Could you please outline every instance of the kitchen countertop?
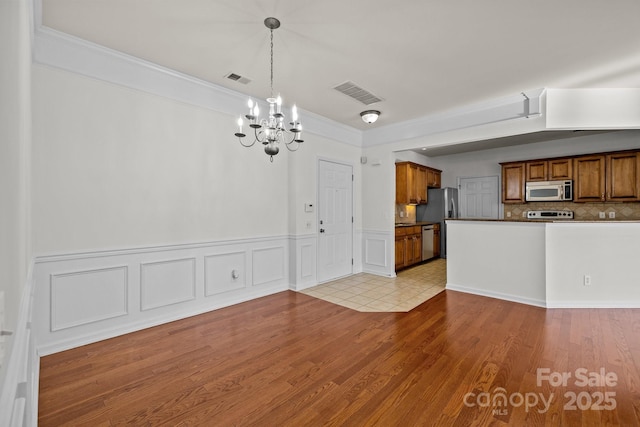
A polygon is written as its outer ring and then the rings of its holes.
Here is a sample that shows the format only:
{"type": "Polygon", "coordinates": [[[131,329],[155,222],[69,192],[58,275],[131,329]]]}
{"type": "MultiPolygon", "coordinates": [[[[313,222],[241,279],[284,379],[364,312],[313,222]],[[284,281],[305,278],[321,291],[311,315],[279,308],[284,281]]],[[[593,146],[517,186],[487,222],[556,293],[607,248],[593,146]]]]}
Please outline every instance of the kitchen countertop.
{"type": "Polygon", "coordinates": [[[400,227],[419,226],[430,225],[439,224],[439,222],[417,222],[415,223],[395,223],[395,227],[397,228],[400,227]]]}
{"type": "Polygon", "coordinates": [[[613,219],[593,220],[565,219],[516,219],[512,218],[498,219],[484,219],[462,218],[450,218],[446,221],[464,221],[497,222],[506,222],[529,223],[640,223],[640,220],[622,220],[624,219],[617,220],[613,219]]]}

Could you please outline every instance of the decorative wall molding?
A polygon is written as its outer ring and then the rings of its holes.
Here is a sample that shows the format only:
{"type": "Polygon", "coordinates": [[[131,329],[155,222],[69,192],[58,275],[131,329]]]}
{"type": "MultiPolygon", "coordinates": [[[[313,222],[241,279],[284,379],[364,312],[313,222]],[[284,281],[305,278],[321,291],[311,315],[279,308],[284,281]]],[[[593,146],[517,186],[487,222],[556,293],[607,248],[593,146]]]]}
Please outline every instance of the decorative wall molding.
{"type": "MultiPolygon", "coordinates": [[[[141,59],[41,25],[37,21],[34,33],[34,61],[39,64],[46,65],[89,77],[209,109],[235,117],[238,111],[242,111],[246,106],[247,95],[141,59]]],[[[305,123],[305,132],[316,134],[350,145],[362,147],[362,132],[356,129],[304,110],[298,110],[305,123]]],[[[266,102],[260,108],[268,109],[266,102]]]]}
{"type": "Polygon", "coordinates": [[[252,251],[253,280],[252,285],[259,286],[284,280],[287,271],[288,263],[286,256],[288,252],[285,245],[256,249],[252,251]]]}
{"type": "Polygon", "coordinates": [[[395,231],[363,230],[362,235],[362,247],[363,259],[362,272],[390,277],[395,277],[395,262],[394,258],[395,254],[394,249],[395,235],[395,231]]]}
{"type": "Polygon", "coordinates": [[[36,334],[38,355],[45,355],[213,310],[289,289],[289,237],[276,236],[227,241],[116,250],[36,257],[34,268],[34,308],[31,323],[36,334]]]}
{"type": "Polygon", "coordinates": [[[524,119],[542,114],[543,109],[545,88],[541,88],[490,100],[455,109],[439,114],[419,118],[391,125],[384,126],[365,131],[363,138],[363,144],[367,147],[430,135],[434,134],[509,120],[524,119]]]}
{"type": "Polygon", "coordinates": [[[70,273],[54,274],[50,275],[51,297],[51,331],[55,331],[111,318],[122,316],[128,313],[127,301],[128,289],[128,266],[119,266],[108,268],[80,271],[70,273]],[[77,298],[82,303],[67,305],[77,298]]]}
{"type": "Polygon", "coordinates": [[[196,258],[187,258],[185,259],[178,259],[145,263],[140,264],[140,310],[144,311],[161,307],[193,300],[196,296],[196,258]]]}
{"type": "Polygon", "coordinates": [[[240,252],[223,253],[204,256],[205,267],[204,271],[205,277],[205,296],[207,297],[226,292],[238,290],[245,288],[247,284],[246,274],[247,270],[247,259],[246,252],[240,252]]]}
{"type": "Polygon", "coordinates": [[[317,236],[313,234],[292,237],[290,241],[291,265],[290,277],[291,279],[290,288],[293,290],[302,290],[317,285],[317,236]]]}

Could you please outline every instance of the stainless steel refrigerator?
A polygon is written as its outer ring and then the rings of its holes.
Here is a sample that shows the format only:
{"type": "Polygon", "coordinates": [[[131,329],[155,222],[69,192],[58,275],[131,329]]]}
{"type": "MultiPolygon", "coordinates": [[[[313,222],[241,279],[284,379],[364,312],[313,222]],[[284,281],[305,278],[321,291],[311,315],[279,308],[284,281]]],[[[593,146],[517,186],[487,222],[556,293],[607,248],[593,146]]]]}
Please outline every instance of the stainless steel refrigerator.
{"type": "Polygon", "coordinates": [[[458,189],[449,187],[438,189],[428,189],[427,200],[427,204],[418,206],[416,213],[416,220],[426,222],[436,222],[440,223],[440,251],[442,259],[447,257],[446,249],[447,231],[445,220],[448,218],[458,218],[458,211],[459,207],[458,200],[458,189]]]}

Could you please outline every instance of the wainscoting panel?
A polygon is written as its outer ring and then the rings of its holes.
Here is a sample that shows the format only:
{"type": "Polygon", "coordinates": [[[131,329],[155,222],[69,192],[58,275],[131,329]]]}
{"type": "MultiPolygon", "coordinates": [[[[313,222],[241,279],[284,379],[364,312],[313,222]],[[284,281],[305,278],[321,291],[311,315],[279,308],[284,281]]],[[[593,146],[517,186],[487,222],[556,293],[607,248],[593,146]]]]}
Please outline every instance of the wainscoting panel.
{"type": "Polygon", "coordinates": [[[258,286],[275,282],[280,281],[285,277],[286,266],[285,257],[287,251],[284,246],[268,247],[254,250],[252,254],[253,264],[253,286],[258,286]]]}
{"type": "Polygon", "coordinates": [[[365,263],[369,265],[374,265],[380,267],[387,267],[386,240],[381,238],[369,238],[365,243],[365,263]]]}
{"type": "Polygon", "coordinates": [[[128,275],[127,266],[75,272],[67,274],[55,274],[50,276],[51,296],[51,330],[55,331],[111,318],[126,315],[128,311],[127,298],[127,279],[128,275]]]}
{"type": "Polygon", "coordinates": [[[34,265],[34,308],[32,321],[38,354],[45,355],[213,310],[289,289],[289,237],[265,237],[227,241],[105,251],[36,257],[34,265]]]}
{"type": "Polygon", "coordinates": [[[290,241],[290,252],[291,256],[290,261],[290,289],[295,290],[302,290],[317,285],[316,271],[317,259],[317,238],[315,233],[313,234],[301,235],[294,237],[290,241]]]}
{"type": "Polygon", "coordinates": [[[140,270],[141,274],[140,286],[141,290],[141,310],[147,310],[183,302],[195,299],[195,288],[196,262],[195,258],[185,259],[173,260],[141,264],[140,270]]]}
{"type": "Polygon", "coordinates": [[[242,289],[246,287],[247,283],[246,276],[246,262],[247,257],[245,252],[236,252],[232,253],[226,253],[204,256],[205,264],[205,296],[210,296],[225,292],[242,289]]]}
{"type": "Polygon", "coordinates": [[[315,256],[316,252],[315,250],[315,246],[311,244],[305,244],[301,246],[301,280],[308,280],[312,279],[315,275],[315,256]]]}
{"type": "Polygon", "coordinates": [[[363,252],[363,272],[391,277],[395,276],[394,247],[395,235],[393,231],[389,232],[373,230],[363,230],[362,238],[363,252]]]}

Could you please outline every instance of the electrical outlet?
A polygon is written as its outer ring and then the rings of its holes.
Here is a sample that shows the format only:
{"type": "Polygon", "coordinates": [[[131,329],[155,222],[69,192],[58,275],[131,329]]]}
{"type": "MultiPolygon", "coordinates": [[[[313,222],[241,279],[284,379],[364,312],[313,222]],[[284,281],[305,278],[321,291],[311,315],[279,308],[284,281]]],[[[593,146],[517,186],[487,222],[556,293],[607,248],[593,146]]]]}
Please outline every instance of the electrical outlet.
{"type": "Polygon", "coordinates": [[[605,212],[599,212],[599,218],[601,219],[605,219],[605,212]]]}
{"type": "Polygon", "coordinates": [[[512,214],[511,212],[507,212],[507,217],[510,218],[512,214]]]}
{"type": "Polygon", "coordinates": [[[591,286],[592,282],[591,276],[589,275],[584,275],[583,282],[584,280],[584,286],[591,286]]]}
{"type": "Polygon", "coordinates": [[[611,211],[613,212],[609,212],[609,219],[615,219],[616,215],[615,211],[611,211]]]}

